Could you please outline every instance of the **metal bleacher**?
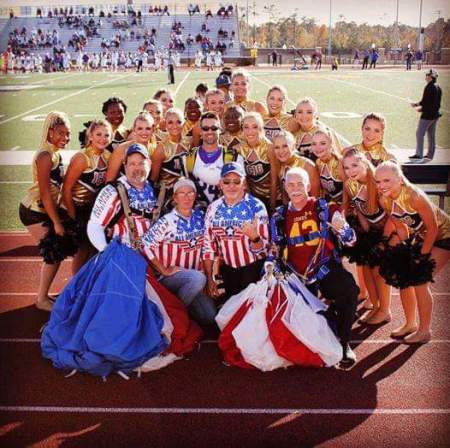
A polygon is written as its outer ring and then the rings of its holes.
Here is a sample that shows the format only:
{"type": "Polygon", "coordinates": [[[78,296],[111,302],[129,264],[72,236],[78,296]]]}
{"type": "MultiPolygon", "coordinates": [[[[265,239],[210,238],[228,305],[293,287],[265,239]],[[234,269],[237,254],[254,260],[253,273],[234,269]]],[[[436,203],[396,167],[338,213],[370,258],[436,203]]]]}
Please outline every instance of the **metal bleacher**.
{"type": "MultiPolygon", "coordinates": [[[[102,39],[112,39],[119,30],[113,27],[113,20],[118,19],[127,21],[130,25],[130,30],[141,30],[142,34],[146,28],[149,32],[153,28],[157,29],[156,48],[163,49],[168,47],[173,22],[182,22],[182,38],[185,44],[185,51],[181,54],[182,58],[191,57],[201,48],[195,41],[190,47],[185,42],[190,33],[195,40],[196,35],[200,33],[209,37],[214,46],[218,40],[218,29],[227,30],[230,37],[235,30],[234,46],[226,51],[225,57],[239,57],[240,47],[237,16],[226,18],[215,16],[208,18],[207,25],[210,33],[201,33],[201,27],[205,20],[205,16],[198,14],[191,16],[187,13],[172,15],[142,15],[142,21],[140,25],[131,27],[131,18],[123,15],[114,16],[111,18],[101,17],[102,27],[98,30],[99,36],[89,38],[84,50],[88,53],[100,52],[102,39]]],[[[20,30],[25,27],[29,34],[33,28],[45,31],[57,30],[62,45],[66,47],[69,52],[74,51],[66,46],[76,30],[65,26],[59,28],[58,17],[49,18],[45,17],[41,18],[35,17],[16,17],[12,19],[0,18],[0,51],[4,51],[8,44],[9,34],[16,28],[20,30]]],[[[123,40],[119,50],[135,52],[144,40],[123,40]]],[[[43,54],[51,50],[51,48],[32,49],[32,53],[39,53],[43,54]]],[[[229,39],[224,40],[228,47],[229,39]]],[[[100,17],[94,16],[96,22],[100,17]]]]}

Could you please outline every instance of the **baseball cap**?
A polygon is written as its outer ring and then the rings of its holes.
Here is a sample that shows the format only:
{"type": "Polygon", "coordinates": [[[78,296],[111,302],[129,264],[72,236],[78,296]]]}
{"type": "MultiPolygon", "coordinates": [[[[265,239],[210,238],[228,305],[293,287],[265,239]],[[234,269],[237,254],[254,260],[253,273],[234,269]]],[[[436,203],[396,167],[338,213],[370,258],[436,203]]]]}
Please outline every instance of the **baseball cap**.
{"type": "Polygon", "coordinates": [[[436,79],[438,76],[438,74],[436,70],[432,69],[431,69],[429,70],[425,73],[425,74],[429,76],[431,76],[431,77],[436,79]]]}
{"type": "Polygon", "coordinates": [[[228,75],[224,74],[222,74],[218,76],[216,80],[216,85],[217,87],[222,86],[230,86],[231,84],[231,79],[228,75]]]}
{"type": "Polygon", "coordinates": [[[135,153],[137,153],[141,154],[144,158],[149,159],[149,156],[148,151],[143,145],[135,143],[136,144],[132,144],[127,150],[126,154],[126,158],[135,153]]]}
{"type": "Polygon", "coordinates": [[[173,191],[175,194],[177,190],[182,187],[190,187],[195,191],[197,191],[194,183],[192,180],[185,178],[181,178],[174,184],[173,191]]]}
{"type": "Polygon", "coordinates": [[[239,164],[235,162],[232,162],[224,164],[221,170],[221,178],[222,178],[231,173],[233,173],[237,174],[241,177],[245,177],[245,173],[243,167],[239,164]]]}

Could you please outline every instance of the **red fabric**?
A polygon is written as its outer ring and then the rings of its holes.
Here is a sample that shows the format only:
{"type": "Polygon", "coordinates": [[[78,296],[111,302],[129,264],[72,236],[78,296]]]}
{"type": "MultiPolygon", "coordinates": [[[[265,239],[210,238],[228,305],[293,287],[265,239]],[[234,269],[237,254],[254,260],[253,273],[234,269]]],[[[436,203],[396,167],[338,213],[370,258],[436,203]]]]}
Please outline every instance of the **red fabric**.
{"type": "Polygon", "coordinates": [[[238,347],[232,334],[232,332],[239,324],[247,312],[250,306],[249,301],[245,301],[241,306],[221,332],[218,341],[219,348],[221,349],[225,362],[231,365],[249,369],[254,369],[255,367],[245,361],[238,347]]]}
{"type": "Polygon", "coordinates": [[[155,290],[159,297],[174,327],[171,337],[171,343],[164,353],[173,353],[177,355],[182,355],[192,351],[200,341],[203,336],[203,332],[197,324],[189,318],[185,305],[174,295],[163,286],[151,275],[151,271],[147,271],[147,280],[155,290]]]}
{"type": "Polygon", "coordinates": [[[269,305],[266,310],[266,318],[269,330],[269,337],[278,355],[297,365],[308,367],[324,367],[323,361],[318,354],[313,352],[295,337],[282,321],[282,317],[285,311],[287,303],[286,296],[283,289],[278,285],[272,295],[269,305]],[[278,310],[277,317],[272,321],[273,317],[278,310]],[[281,311],[279,308],[281,305],[281,311]]]}

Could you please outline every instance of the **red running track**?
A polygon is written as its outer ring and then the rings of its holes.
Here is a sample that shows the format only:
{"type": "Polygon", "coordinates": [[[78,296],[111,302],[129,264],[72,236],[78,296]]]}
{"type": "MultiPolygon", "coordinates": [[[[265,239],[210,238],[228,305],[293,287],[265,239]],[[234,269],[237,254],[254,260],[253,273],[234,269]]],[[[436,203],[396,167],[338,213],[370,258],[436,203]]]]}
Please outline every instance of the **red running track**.
{"type": "MultiPolygon", "coordinates": [[[[25,236],[0,235],[0,269],[2,280],[0,303],[0,446],[66,446],[239,447],[284,447],[319,446],[340,447],[413,447],[450,446],[450,399],[449,395],[450,335],[446,318],[449,314],[448,271],[441,273],[433,287],[435,298],[433,341],[425,346],[411,347],[391,341],[388,333],[402,321],[398,295],[393,298],[393,323],[378,328],[355,326],[353,337],[359,361],[352,370],[290,368],[271,372],[248,371],[224,366],[215,341],[218,332],[209,331],[208,340],[186,360],[178,361],[162,370],[126,380],[112,375],[106,383],[92,376],[79,374],[67,379],[40,356],[39,331],[49,314],[36,310],[33,304],[40,264],[30,239],[25,236]]],[[[57,293],[70,276],[70,262],[65,262],[53,290],[57,293]]]]}

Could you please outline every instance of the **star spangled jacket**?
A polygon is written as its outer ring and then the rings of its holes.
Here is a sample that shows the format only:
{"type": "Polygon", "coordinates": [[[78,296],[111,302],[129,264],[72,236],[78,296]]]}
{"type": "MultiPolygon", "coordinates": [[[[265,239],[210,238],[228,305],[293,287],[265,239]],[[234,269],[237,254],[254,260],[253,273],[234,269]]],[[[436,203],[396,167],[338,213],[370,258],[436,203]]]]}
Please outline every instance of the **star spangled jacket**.
{"type": "Polygon", "coordinates": [[[260,259],[265,257],[269,241],[268,216],[267,211],[263,203],[258,199],[247,193],[240,203],[228,207],[223,197],[215,201],[208,207],[205,220],[205,229],[203,251],[203,258],[211,260],[221,257],[226,265],[237,268],[246,266],[260,259]],[[250,240],[241,230],[244,222],[251,222],[255,217],[258,233],[263,243],[262,249],[255,250],[251,247],[250,240]]]}
{"type": "Polygon", "coordinates": [[[169,267],[176,266],[186,269],[200,269],[201,265],[201,255],[204,238],[204,229],[205,216],[204,212],[198,209],[194,210],[190,218],[183,217],[176,209],[174,209],[162,217],[147,231],[142,240],[142,248],[145,255],[151,260],[157,258],[165,268],[169,267]]]}

